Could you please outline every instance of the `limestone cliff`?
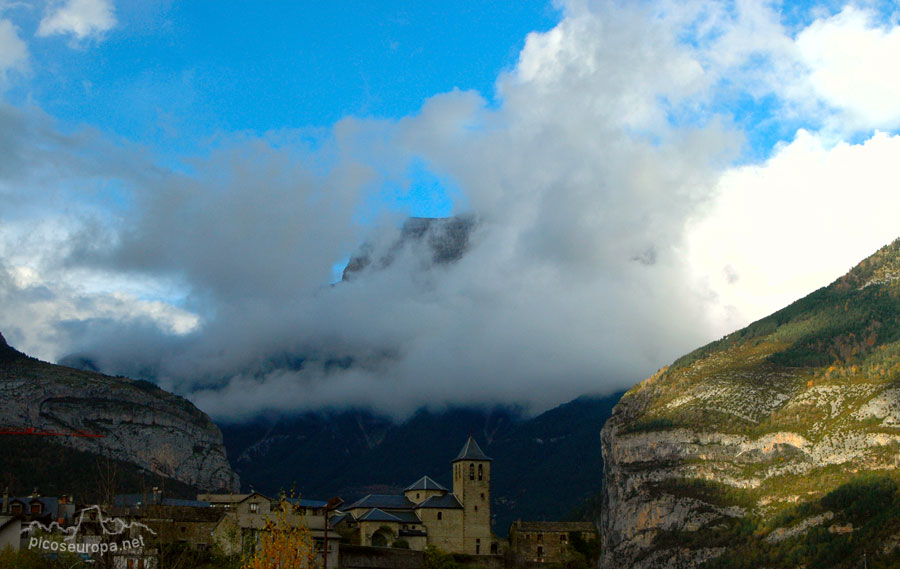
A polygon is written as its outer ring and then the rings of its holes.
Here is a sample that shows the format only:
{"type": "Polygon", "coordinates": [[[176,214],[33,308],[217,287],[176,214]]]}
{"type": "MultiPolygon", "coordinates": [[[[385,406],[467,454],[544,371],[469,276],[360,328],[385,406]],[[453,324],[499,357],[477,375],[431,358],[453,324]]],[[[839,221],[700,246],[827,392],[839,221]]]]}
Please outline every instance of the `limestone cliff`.
{"type": "Polygon", "coordinates": [[[68,433],[79,431],[105,435],[101,438],[52,437],[53,441],[78,449],[130,462],[151,472],[176,479],[199,488],[215,490],[224,488],[238,490],[238,479],[227,462],[221,431],[206,415],[184,399],[168,393],[147,382],[107,376],[51,364],[31,358],[11,348],[0,334],[0,427],[8,429],[32,428],[36,430],[68,433]]]}
{"type": "Polygon", "coordinates": [[[376,250],[371,243],[364,244],[361,251],[350,259],[343,273],[342,281],[350,280],[367,270],[381,270],[391,265],[404,248],[409,247],[416,249],[427,261],[422,268],[453,263],[461,259],[469,249],[471,238],[477,227],[477,220],[472,215],[458,215],[453,217],[443,218],[428,218],[414,217],[407,219],[400,230],[398,237],[390,243],[384,244],[382,249],[376,250]]]}
{"type": "Polygon", "coordinates": [[[601,433],[605,470],[604,500],[601,527],[603,546],[602,567],[836,567],[851,567],[866,554],[870,567],[900,559],[900,516],[894,514],[899,498],[897,469],[900,461],[900,239],[869,258],[833,284],[752,325],[688,355],[639,384],[623,396],[601,433]]]}

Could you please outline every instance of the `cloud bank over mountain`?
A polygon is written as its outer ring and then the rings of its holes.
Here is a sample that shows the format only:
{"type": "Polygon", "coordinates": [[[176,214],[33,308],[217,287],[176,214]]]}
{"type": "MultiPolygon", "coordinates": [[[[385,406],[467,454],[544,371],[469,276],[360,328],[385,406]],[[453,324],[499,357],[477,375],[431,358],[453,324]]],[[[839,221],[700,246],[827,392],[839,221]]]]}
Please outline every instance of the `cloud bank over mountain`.
{"type": "Polygon", "coordinates": [[[608,392],[633,384],[683,352],[746,324],[827,283],[898,234],[900,195],[889,182],[900,151],[896,120],[900,106],[888,68],[897,29],[871,8],[852,6],[791,19],[771,4],[570,2],[561,7],[560,23],[551,30],[529,35],[515,66],[498,76],[494,96],[459,90],[433,95],[417,113],[395,120],[347,117],[326,131],[285,130],[264,135],[223,134],[205,151],[174,165],[134,142],[82,127],[71,129],[33,107],[0,106],[0,248],[0,325],[11,345],[53,361],[74,353],[104,371],[151,378],[221,419],[323,407],[370,406],[400,415],[424,404],[518,402],[540,411],[585,392],[608,392]],[[387,198],[411,186],[411,164],[422,164],[451,191],[455,211],[476,218],[466,253],[454,263],[433,264],[423,243],[409,242],[393,253],[392,264],[330,287],[333,265],[368,244],[379,254],[396,242],[404,216],[387,198]],[[865,79],[878,76],[874,91],[839,87],[832,78],[848,67],[865,79]],[[763,131],[772,133],[771,148],[758,160],[745,146],[763,131]],[[838,53],[830,45],[854,46],[838,53]]]}

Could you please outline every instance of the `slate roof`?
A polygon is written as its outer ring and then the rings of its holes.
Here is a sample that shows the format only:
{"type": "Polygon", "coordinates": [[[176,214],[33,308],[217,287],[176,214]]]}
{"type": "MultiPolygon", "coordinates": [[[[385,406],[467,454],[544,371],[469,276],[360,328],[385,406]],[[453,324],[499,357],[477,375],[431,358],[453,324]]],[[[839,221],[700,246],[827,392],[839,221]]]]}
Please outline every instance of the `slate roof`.
{"type": "Polygon", "coordinates": [[[286,499],[291,503],[296,506],[307,508],[323,508],[327,505],[326,501],[307,499],[300,498],[300,499],[295,498],[286,499]]]}
{"type": "Polygon", "coordinates": [[[216,504],[236,504],[251,495],[249,494],[198,494],[198,500],[216,504]]]}
{"type": "Polygon", "coordinates": [[[492,459],[486,456],[472,436],[470,435],[467,441],[457,457],[452,462],[464,460],[472,460],[491,461],[492,459]]]}
{"type": "Polygon", "coordinates": [[[424,476],[405,489],[405,491],[418,490],[431,490],[448,491],[447,489],[427,476],[424,476]]]}
{"type": "Polygon", "coordinates": [[[147,505],[157,503],[156,497],[151,493],[136,493],[134,494],[121,494],[115,495],[113,505],[116,507],[132,507],[141,504],[147,505]]]}
{"type": "Polygon", "coordinates": [[[239,503],[241,503],[251,498],[255,498],[257,497],[264,500],[271,502],[274,500],[273,499],[256,491],[252,491],[252,492],[244,497],[239,503]]]}
{"type": "Polygon", "coordinates": [[[463,507],[459,500],[452,494],[445,494],[441,495],[431,496],[416,507],[418,508],[462,509],[463,507]]]}
{"type": "Polygon", "coordinates": [[[191,507],[196,508],[208,508],[212,505],[208,502],[195,500],[168,498],[163,498],[161,505],[166,506],[191,507]]]}
{"type": "Polygon", "coordinates": [[[400,519],[401,523],[412,524],[421,524],[422,522],[418,515],[413,511],[391,511],[390,514],[400,519]]]}
{"type": "Polygon", "coordinates": [[[30,504],[35,501],[42,503],[42,516],[49,514],[53,517],[57,517],[59,501],[58,497],[43,497],[28,496],[24,497],[9,497],[9,503],[16,502],[21,502],[24,506],[24,513],[29,513],[30,504]]]}
{"type": "Polygon", "coordinates": [[[119,507],[129,507],[155,505],[205,508],[211,506],[211,502],[205,501],[169,498],[160,498],[159,495],[136,493],[138,494],[119,494],[114,497],[114,506],[119,507]]]}
{"type": "Polygon", "coordinates": [[[393,522],[402,523],[402,520],[396,516],[388,513],[378,508],[373,508],[358,518],[358,521],[363,522],[367,521],[374,522],[393,522]]]}
{"type": "Polygon", "coordinates": [[[371,494],[342,509],[351,510],[358,508],[404,509],[411,510],[414,508],[415,504],[402,495],[375,494],[371,494]]]}
{"type": "Polygon", "coordinates": [[[142,519],[146,522],[154,521],[159,522],[166,522],[170,521],[177,522],[211,523],[216,523],[226,516],[227,512],[220,508],[186,506],[180,505],[150,505],[141,508],[140,513],[142,519]]]}

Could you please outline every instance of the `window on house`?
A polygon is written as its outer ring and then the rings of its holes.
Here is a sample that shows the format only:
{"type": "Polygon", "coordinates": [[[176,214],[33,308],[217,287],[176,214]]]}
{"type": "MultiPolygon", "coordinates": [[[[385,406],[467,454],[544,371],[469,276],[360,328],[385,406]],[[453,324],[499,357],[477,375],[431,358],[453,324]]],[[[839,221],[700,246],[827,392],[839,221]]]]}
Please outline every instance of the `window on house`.
{"type": "Polygon", "coordinates": [[[474,476],[475,476],[474,472],[475,472],[473,463],[470,463],[469,474],[469,478],[470,480],[474,480],[474,476]]]}
{"type": "Polygon", "coordinates": [[[537,537],[537,542],[539,543],[543,543],[543,534],[538,534],[537,537]]]}
{"type": "Polygon", "coordinates": [[[481,499],[484,500],[485,498],[485,494],[483,493],[481,493],[481,499]]]}
{"type": "Polygon", "coordinates": [[[41,514],[42,508],[42,504],[38,502],[34,502],[36,503],[32,503],[30,508],[31,514],[41,514]]]}
{"type": "Polygon", "coordinates": [[[249,509],[251,513],[255,513],[258,512],[258,503],[252,503],[249,505],[249,509]]]}
{"type": "Polygon", "coordinates": [[[543,557],[543,548],[542,546],[538,546],[537,551],[537,556],[542,559],[543,557]]]}
{"type": "Polygon", "coordinates": [[[438,520],[442,520],[442,512],[439,511],[437,514],[437,518],[438,520]]]}
{"type": "Polygon", "coordinates": [[[478,505],[474,506],[474,511],[477,512],[478,510],[478,506],[476,506],[478,505]]]}
{"type": "Polygon", "coordinates": [[[494,555],[498,554],[498,545],[495,541],[491,544],[490,551],[492,555],[494,555]]]}
{"type": "Polygon", "coordinates": [[[567,537],[565,533],[564,533],[560,535],[560,540],[561,542],[565,542],[567,541],[567,537]]]}
{"type": "Polygon", "coordinates": [[[484,465],[480,464],[478,466],[478,480],[483,480],[483,466],[484,465]]]}
{"type": "Polygon", "coordinates": [[[418,493],[416,493],[416,499],[419,499],[420,498],[420,494],[418,493]]]}

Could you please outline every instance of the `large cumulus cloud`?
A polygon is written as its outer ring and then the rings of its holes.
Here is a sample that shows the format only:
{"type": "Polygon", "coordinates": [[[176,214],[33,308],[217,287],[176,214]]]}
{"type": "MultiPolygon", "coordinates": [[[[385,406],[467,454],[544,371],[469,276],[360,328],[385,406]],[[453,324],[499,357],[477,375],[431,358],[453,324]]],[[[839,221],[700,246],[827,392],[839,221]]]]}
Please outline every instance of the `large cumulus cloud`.
{"type": "MultiPolygon", "coordinates": [[[[435,95],[415,115],[396,120],[345,118],[326,133],[282,132],[259,137],[223,135],[208,152],[167,167],[140,147],[84,130],[62,136],[38,111],[0,110],[0,121],[38,126],[5,130],[0,145],[31,154],[8,165],[0,194],[16,203],[15,215],[2,214],[2,327],[9,342],[53,360],[72,353],[106,371],[151,377],[163,386],[193,398],[203,409],[225,419],[330,406],[367,405],[402,414],[424,404],[516,402],[541,410],[584,392],[608,391],[630,385],[682,353],[755,317],[848,267],[846,260],[892,231],[870,232],[837,261],[816,257],[814,279],[809,265],[769,254],[767,207],[781,213],[775,219],[795,224],[782,240],[823,234],[817,222],[797,215],[811,189],[784,172],[817,173],[822,216],[839,208],[839,176],[820,166],[830,155],[844,168],[883,168],[898,151],[888,134],[844,152],[827,138],[892,113],[861,114],[843,98],[822,90],[817,68],[804,61],[810,39],[784,25],[774,5],[688,3],[680,10],[666,3],[569,3],[555,29],[529,35],[515,67],[500,75],[493,98],[461,90],[435,95]],[[423,243],[409,243],[391,252],[393,263],[334,286],[328,284],[333,264],[368,243],[377,253],[396,243],[403,216],[387,198],[410,184],[410,164],[422,164],[448,187],[459,188],[455,209],[477,219],[465,256],[453,263],[433,264],[423,243]],[[772,120],[794,121],[802,115],[822,128],[822,134],[802,134],[763,164],[732,168],[742,142],[740,115],[726,105],[740,95],[778,100],[772,120]],[[775,270],[785,273],[777,292],[766,289],[763,275],[775,270]],[[61,199],[58,210],[38,205],[51,194],[61,199]]],[[[868,20],[823,16],[809,34],[868,20]]],[[[868,200],[897,205],[885,185],[871,185],[868,200]]]]}

